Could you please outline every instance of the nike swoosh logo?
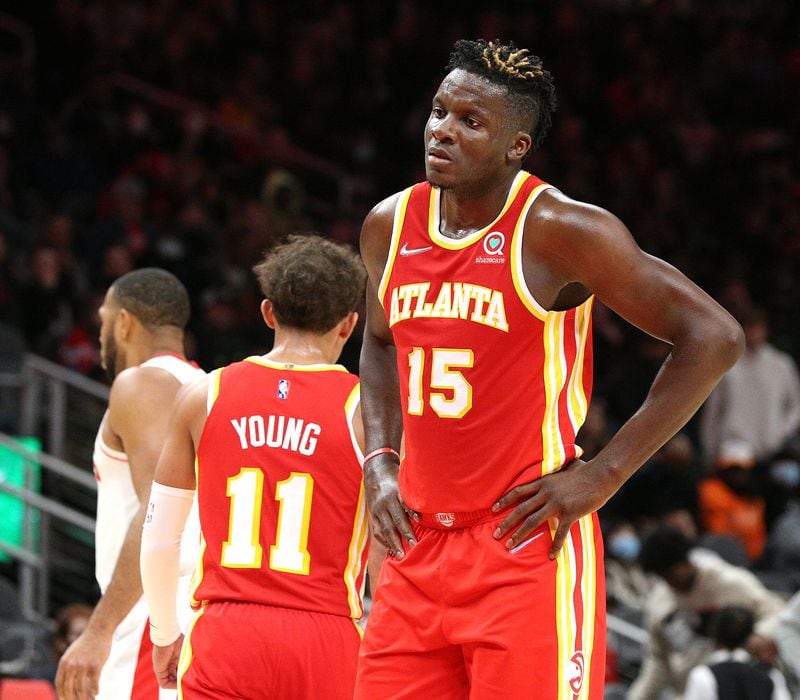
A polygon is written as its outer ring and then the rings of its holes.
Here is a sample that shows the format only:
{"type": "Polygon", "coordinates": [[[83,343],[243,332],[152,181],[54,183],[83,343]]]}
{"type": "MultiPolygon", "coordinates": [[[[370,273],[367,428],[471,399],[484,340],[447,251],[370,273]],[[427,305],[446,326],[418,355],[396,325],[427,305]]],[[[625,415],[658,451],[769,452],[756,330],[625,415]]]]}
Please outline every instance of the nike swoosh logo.
{"type": "Polygon", "coordinates": [[[433,246],[429,246],[420,248],[408,248],[405,242],[400,251],[401,256],[407,256],[419,254],[431,250],[433,246]]]}
{"type": "Polygon", "coordinates": [[[532,542],[544,534],[545,533],[541,532],[537,534],[519,544],[510,550],[510,554],[515,554],[532,542]]]}

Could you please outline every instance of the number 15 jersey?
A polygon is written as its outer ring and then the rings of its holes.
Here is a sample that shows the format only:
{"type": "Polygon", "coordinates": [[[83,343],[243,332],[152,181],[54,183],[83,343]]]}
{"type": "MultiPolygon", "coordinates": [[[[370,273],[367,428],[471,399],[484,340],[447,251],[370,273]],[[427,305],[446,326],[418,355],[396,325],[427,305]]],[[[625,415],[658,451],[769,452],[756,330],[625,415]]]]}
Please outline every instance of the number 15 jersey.
{"type": "Polygon", "coordinates": [[[388,260],[379,287],[379,297],[396,344],[405,437],[405,455],[399,475],[402,499],[409,507],[424,513],[470,512],[485,509],[510,488],[556,470],[582,453],[574,438],[585,417],[592,386],[591,299],[568,311],[546,311],[527,289],[522,270],[522,242],[525,219],[536,197],[549,186],[523,170],[514,180],[501,213],[488,227],[457,240],[440,234],[441,191],[424,182],[402,192],[396,208],[388,260]]]}
{"type": "Polygon", "coordinates": [[[197,451],[197,490],[201,532],[201,558],[192,599],[195,607],[213,601],[241,601],[338,615],[357,619],[361,617],[368,528],[362,483],[361,454],[351,424],[359,401],[359,380],[340,365],[300,365],[276,363],[264,357],[251,357],[211,373],[209,384],[208,413],[197,451]]]}

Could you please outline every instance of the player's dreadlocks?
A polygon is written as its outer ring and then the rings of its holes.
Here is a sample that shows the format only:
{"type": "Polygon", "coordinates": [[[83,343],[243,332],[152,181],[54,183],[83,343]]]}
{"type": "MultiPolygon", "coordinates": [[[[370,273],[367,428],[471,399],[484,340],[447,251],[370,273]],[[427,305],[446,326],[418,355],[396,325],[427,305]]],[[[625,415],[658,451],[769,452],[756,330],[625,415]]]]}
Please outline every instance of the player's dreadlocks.
{"type": "Polygon", "coordinates": [[[446,70],[462,69],[508,89],[508,97],[524,129],[530,132],[533,148],[538,148],[549,130],[557,103],[552,75],[544,69],[540,58],[532,54],[526,49],[518,49],[512,41],[502,45],[499,40],[489,42],[482,40],[460,40],[456,42],[446,70]]]}

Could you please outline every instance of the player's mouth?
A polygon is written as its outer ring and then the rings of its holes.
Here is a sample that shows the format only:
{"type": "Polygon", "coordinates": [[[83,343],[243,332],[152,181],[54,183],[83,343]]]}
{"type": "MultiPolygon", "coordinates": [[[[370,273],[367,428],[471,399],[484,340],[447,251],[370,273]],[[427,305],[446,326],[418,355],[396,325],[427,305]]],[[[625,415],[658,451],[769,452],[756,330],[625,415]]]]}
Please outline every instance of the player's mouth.
{"type": "Polygon", "coordinates": [[[451,163],[452,159],[447,151],[438,147],[430,147],[427,151],[427,160],[430,165],[445,165],[451,163]]]}

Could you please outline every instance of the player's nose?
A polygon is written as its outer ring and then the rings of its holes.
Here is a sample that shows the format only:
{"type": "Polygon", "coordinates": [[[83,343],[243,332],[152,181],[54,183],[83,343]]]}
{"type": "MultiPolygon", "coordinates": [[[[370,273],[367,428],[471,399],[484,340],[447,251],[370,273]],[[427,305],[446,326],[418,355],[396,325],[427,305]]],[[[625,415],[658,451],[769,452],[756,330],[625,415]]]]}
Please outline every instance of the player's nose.
{"type": "Polygon", "coordinates": [[[442,118],[437,120],[430,125],[430,132],[432,137],[438,142],[449,142],[453,141],[455,132],[454,129],[454,123],[451,115],[448,114],[442,118]]]}

